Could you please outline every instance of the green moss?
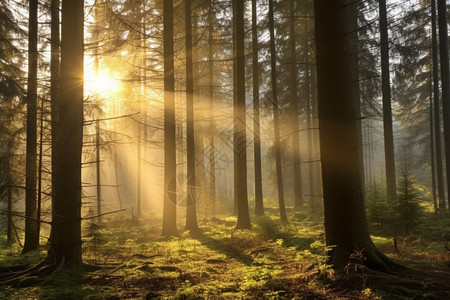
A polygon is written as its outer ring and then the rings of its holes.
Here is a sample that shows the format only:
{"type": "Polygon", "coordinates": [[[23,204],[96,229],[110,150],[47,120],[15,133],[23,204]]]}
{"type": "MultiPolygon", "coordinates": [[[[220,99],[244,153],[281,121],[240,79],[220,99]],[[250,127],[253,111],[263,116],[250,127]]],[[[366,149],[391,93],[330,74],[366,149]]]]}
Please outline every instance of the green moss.
{"type": "MultiPolygon", "coordinates": [[[[427,280],[425,285],[417,281],[397,281],[388,288],[386,283],[396,278],[367,274],[366,287],[362,283],[363,277],[359,273],[354,277],[345,279],[346,274],[336,274],[328,263],[323,238],[322,220],[303,218],[299,221],[293,220],[289,225],[281,225],[277,216],[256,219],[253,230],[234,230],[235,218],[220,218],[204,224],[205,229],[201,235],[193,236],[183,232],[179,238],[161,240],[157,226],[147,227],[142,220],[137,224],[116,220],[110,222],[105,218],[105,227],[96,229],[104,240],[96,250],[96,260],[88,252],[83,259],[90,264],[82,278],[78,278],[69,272],[58,272],[35,286],[22,288],[4,287],[0,289],[0,298],[12,299],[123,299],[149,297],[168,299],[242,298],[249,299],[310,297],[310,299],[332,297],[350,297],[362,299],[377,299],[380,295],[387,299],[390,294],[399,299],[405,299],[404,294],[430,299],[443,297],[445,291],[435,291],[435,286],[427,280]],[[394,286],[405,287],[405,291],[394,286]]],[[[430,259],[440,259],[441,266],[445,266],[445,243],[441,241],[432,242],[426,239],[419,239],[406,248],[413,255],[424,255],[424,269],[430,268],[430,259]]],[[[2,266],[26,262],[34,264],[40,261],[45,254],[37,253],[21,256],[18,251],[6,250],[0,252],[2,266]]],[[[393,242],[390,238],[377,235],[372,238],[378,246],[387,246],[393,242]]],[[[436,267],[440,261],[435,261],[436,267]]]]}

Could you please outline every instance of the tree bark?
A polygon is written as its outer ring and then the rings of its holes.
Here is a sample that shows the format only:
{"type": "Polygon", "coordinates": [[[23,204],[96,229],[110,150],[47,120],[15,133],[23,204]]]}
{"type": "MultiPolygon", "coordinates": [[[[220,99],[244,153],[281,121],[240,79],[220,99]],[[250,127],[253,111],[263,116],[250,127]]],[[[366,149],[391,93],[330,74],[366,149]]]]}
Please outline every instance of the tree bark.
{"type": "Polygon", "coordinates": [[[352,86],[352,98],[354,102],[354,106],[356,117],[356,125],[358,142],[356,146],[359,153],[358,157],[359,159],[361,187],[364,192],[365,190],[365,176],[364,167],[363,150],[362,127],[361,104],[359,73],[359,57],[358,14],[358,5],[353,2],[353,0],[347,0],[347,6],[346,19],[348,23],[346,25],[349,36],[347,47],[347,51],[350,56],[350,78],[352,86]]]}
{"type": "Polygon", "coordinates": [[[276,167],[276,171],[277,185],[279,205],[280,215],[281,220],[283,223],[288,222],[285,208],[284,189],[283,185],[282,162],[281,154],[280,133],[279,115],[278,96],[277,82],[276,67],[276,63],[275,44],[273,6],[273,0],[269,0],[269,23],[270,41],[271,63],[271,73],[272,95],[272,100],[274,123],[274,144],[276,167]]]}
{"type": "Polygon", "coordinates": [[[81,161],[83,138],[83,74],[84,40],[83,30],[84,14],[84,1],[62,0],[61,65],[59,99],[59,111],[60,117],[58,125],[58,135],[56,149],[56,155],[57,159],[55,176],[56,192],[52,224],[53,230],[53,235],[48,253],[48,259],[58,265],[62,263],[68,264],[76,270],[80,270],[82,265],[81,236],[81,161]]]}
{"type": "Polygon", "coordinates": [[[318,105],[324,200],[324,218],[326,243],[329,248],[330,261],[335,268],[343,270],[348,261],[349,256],[354,250],[363,251],[367,259],[366,263],[368,267],[389,272],[390,260],[380,253],[374,245],[368,232],[360,174],[360,152],[357,148],[358,142],[357,116],[355,112],[350,71],[350,54],[346,51],[349,37],[345,26],[346,22],[345,1],[330,1],[320,0],[314,2],[315,12],[316,46],[318,97],[318,105]]]}
{"type": "Polygon", "coordinates": [[[234,46],[234,64],[236,77],[235,80],[235,91],[234,116],[234,147],[235,191],[235,199],[237,206],[237,229],[248,229],[251,227],[248,204],[247,184],[246,131],[246,115],[245,92],[245,69],[244,36],[244,5],[243,1],[237,0],[233,0],[233,13],[235,37],[234,46]]]}
{"type": "Polygon", "coordinates": [[[434,139],[435,161],[436,179],[438,202],[439,207],[445,207],[445,188],[443,170],[442,145],[441,132],[441,115],[440,107],[441,109],[439,90],[439,78],[438,55],[437,30],[436,0],[431,0],[431,13],[432,35],[432,42],[433,78],[433,99],[432,105],[433,109],[434,133],[434,139]]]}
{"type": "Polygon", "coordinates": [[[214,101],[215,103],[214,86],[214,53],[213,22],[213,1],[209,0],[208,7],[208,76],[209,87],[208,88],[210,117],[209,124],[209,192],[209,200],[212,205],[212,213],[215,214],[216,192],[216,184],[215,147],[215,108],[214,101]]]}
{"type": "MultiPolygon", "coordinates": [[[[436,174],[435,151],[436,148],[435,143],[434,127],[433,114],[433,97],[430,97],[430,115],[429,113],[430,120],[430,147],[431,153],[430,157],[431,161],[431,170],[432,192],[432,196],[434,208],[435,213],[439,212],[438,211],[437,189],[436,174]]],[[[431,90],[430,96],[432,95],[432,91],[431,90]]]]}
{"type": "MultiPolygon", "coordinates": [[[[50,70],[51,74],[51,85],[50,89],[51,105],[51,145],[52,143],[51,152],[52,184],[52,219],[55,218],[54,212],[55,212],[54,204],[56,200],[56,178],[55,173],[56,175],[57,147],[58,126],[59,118],[59,87],[60,65],[60,0],[51,0],[51,54],[50,70]]],[[[51,241],[53,234],[53,227],[52,227],[49,240],[51,241]]]]}
{"type": "Polygon", "coordinates": [[[137,217],[141,217],[141,196],[142,168],[142,164],[141,166],[142,161],[141,154],[142,150],[142,146],[141,142],[142,136],[141,131],[142,129],[145,125],[140,124],[146,121],[144,121],[138,124],[138,128],[136,134],[136,167],[137,171],[136,188],[136,213],[137,217]]]}
{"type": "MultiPolygon", "coordinates": [[[[313,151],[317,153],[314,157],[319,156],[320,152],[320,135],[318,117],[318,110],[317,87],[316,80],[310,80],[317,78],[317,66],[314,64],[309,64],[309,80],[313,82],[311,82],[311,107],[312,127],[315,132],[312,136],[313,144],[313,151]]],[[[322,204],[323,190],[322,183],[321,162],[313,158],[314,170],[313,174],[315,187],[314,189],[315,193],[312,198],[311,204],[313,211],[317,211],[322,209],[322,204]]]]}
{"type": "Polygon", "coordinates": [[[381,58],[381,65],[382,87],[383,116],[384,136],[385,157],[386,175],[386,180],[387,196],[388,200],[394,202],[396,199],[396,182],[395,159],[392,113],[391,102],[390,74],[389,65],[389,47],[387,21],[386,0],[379,0],[379,7],[380,36],[381,58]]]}
{"type": "Polygon", "coordinates": [[[27,91],[27,121],[26,130],[27,134],[26,147],[26,190],[25,207],[26,211],[25,228],[25,240],[22,253],[39,249],[39,228],[37,210],[37,196],[36,191],[37,177],[37,168],[36,164],[37,152],[37,75],[38,53],[37,47],[38,39],[38,0],[29,0],[29,21],[28,44],[28,68],[27,91]]]}
{"type": "Polygon", "coordinates": [[[303,206],[303,199],[301,171],[301,157],[300,152],[299,129],[299,103],[297,94],[298,90],[297,86],[298,82],[297,77],[297,58],[296,53],[295,12],[295,1],[290,1],[289,12],[290,12],[289,25],[289,42],[290,66],[290,82],[289,86],[290,90],[291,122],[292,142],[293,151],[292,155],[293,163],[294,187],[294,208],[298,209],[303,206]]]}
{"type": "Polygon", "coordinates": [[[40,107],[39,130],[39,144],[38,163],[37,170],[38,174],[37,181],[37,206],[36,213],[37,223],[37,227],[36,231],[39,236],[41,227],[40,225],[42,201],[42,183],[43,161],[43,148],[44,140],[43,142],[44,132],[44,98],[42,97],[40,103],[40,107]]]}
{"type": "Polygon", "coordinates": [[[136,5],[136,12],[138,15],[141,14],[141,27],[142,33],[140,34],[141,38],[142,55],[140,63],[141,63],[140,76],[140,91],[142,96],[141,105],[141,121],[138,126],[137,139],[137,199],[136,203],[137,211],[137,215],[139,218],[142,214],[142,160],[145,159],[145,147],[147,139],[147,112],[146,89],[146,83],[147,79],[146,72],[147,47],[146,36],[146,0],[141,1],[141,5],[136,5]]]}
{"type": "MultiPolygon", "coordinates": [[[[101,213],[102,215],[101,190],[101,165],[100,160],[101,156],[100,147],[100,121],[96,119],[96,140],[95,144],[96,148],[96,190],[97,210],[97,216],[98,216],[97,220],[100,224],[102,222],[101,213]]],[[[98,113],[97,118],[99,118],[100,117],[98,113]]]]}
{"type": "Polygon", "coordinates": [[[258,52],[259,48],[258,43],[257,10],[256,0],[252,0],[252,71],[253,79],[252,77],[253,95],[253,123],[254,145],[254,163],[255,185],[255,215],[259,216],[264,215],[263,195],[262,188],[262,178],[261,155],[260,119],[260,106],[259,83],[259,69],[258,52]]]}
{"type": "MultiPolygon", "coordinates": [[[[7,177],[6,184],[10,187],[7,187],[7,240],[7,245],[11,247],[14,242],[13,231],[13,227],[14,227],[12,214],[13,208],[12,185],[12,180],[11,175],[7,177]]],[[[11,174],[11,159],[8,159],[7,163],[8,165],[7,169],[11,174]]],[[[8,147],[9,150],[12,147],[8,147]]]]}
{"type": "Polygon", "coordinates": [[[191,6],[191,0],[185,0],[185,36],[186,58],[186,127],[187,169],[187,193],[186,197],[187,201],[186,206],[186,223],[185,230],[196,231],[199,230],[197,222],[196,205],[196,194],[195,149],[194,122],[194,99],[193,64],[192,41],[192,29],[191,6]]]}
{"type": "MultiPolygon", "coordinates": [[[[100,107],[96,107],[96,116],[97,120],[95,122],[95,148],[96,160],[95,164],[96,178],[96,195],[98,223],[102,222],[101,214],[102,216],[101,201],[101,164],[100,160],[101,156],[100,143],[100,123],[101,111],[100,107]]],[[[98,75],[99,67],[99,55],[100,39],[99,28],[97,24],[94,29],[93,34],[93,38],[95,44],[93,48],[94,66],[94,71],[96,76],[98,75]]],[[[99,23],[99,8],[94,6],[94,20],[99,23]]],[[[96,105],[100,105],[100,101],[98,101],[96,105]]]]}
{"type": "Polygon", "coordinates": [[[174,69],[173,23],[173,0],[163,0],[163,24],[164,28],[163,32],[164,78],[164,184],[165,188],[163,210],[163,216],[162,235],[166,237],[173,236],[178,236],[176,220],[176,207],[177,203],[176,188],[176,138],[175,103],[174,94],[175,90],[174,69]]]}
{"type": "MultiPolygon", "coordinates": [[[[450,88],[449,59],[448,48],[447,15],[446,0],[437,0],[438,6],[439,43],[439,50],[440,58],[441,76],[442,98],[443,117],[444,133],[444,143],[446,162],[447,186],[447,190],[450,191],[450,88]]],[[[445,200],[439,202],[440,209],[445,209],[445,200]]]]}
{"type": "Polygon", "coordinates": [[[309,174],[309,190],[310,204],[312,208],[316,207],[317,186],[316,169],[313,152],[316,148],[315,144],[316,144],[315,134],[313,133],[315,124],[314,119],[316,116],[315,102],[313,98],[313,91],[315,90],[312,85],[312,68],[311,64],[308,59],[309,55],[308,34],[308,24],[305,20],[305,34],[304,44],[306,48],[305,52],[306,58],[306,75],[305,73],[306,81],[306,110],[305,108],[306,116],[306,126],[308,130],[307,135],[308,146],[309,174]]]}

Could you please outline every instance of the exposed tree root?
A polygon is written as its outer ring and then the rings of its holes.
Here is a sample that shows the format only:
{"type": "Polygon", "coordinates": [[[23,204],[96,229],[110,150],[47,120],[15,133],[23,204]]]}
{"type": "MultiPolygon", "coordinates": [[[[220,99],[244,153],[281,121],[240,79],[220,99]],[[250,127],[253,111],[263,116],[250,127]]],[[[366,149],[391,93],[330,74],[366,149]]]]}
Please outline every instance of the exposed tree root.
{"type": "Polygon", "coordinates": [[[359,266],[375,271],[390,274],[392,274],[398,271],[406,269],[407,268],[395,262],[380,251],[376,247],[373,243],[370,243],[368,247],[366,247],[361,250],[361,248],[357,250],[355,249],[352,250],[341,247],[332,248],[329,253],[330,254],[330,258],[329,262],[333,265],[336,270],[342,271],[351,264],[357,268],[357,264],[351,261],[352,253],[359,253],[363,257],[359,263],[358,261],[359,266]]]}
{"type": "Polygon", "coordinates": [[[61,270],[64,265],[64,258],[58,266],[52,262],[46,257],[37,264],[30,266],[23,266],[24,268],[20,269],[17,265],[14,269],[16,270],[6,273],[0,272],[0,286],[15,286],[17,287],[32,286],[40,283],[52,276],[60,270],[61,270]]]}

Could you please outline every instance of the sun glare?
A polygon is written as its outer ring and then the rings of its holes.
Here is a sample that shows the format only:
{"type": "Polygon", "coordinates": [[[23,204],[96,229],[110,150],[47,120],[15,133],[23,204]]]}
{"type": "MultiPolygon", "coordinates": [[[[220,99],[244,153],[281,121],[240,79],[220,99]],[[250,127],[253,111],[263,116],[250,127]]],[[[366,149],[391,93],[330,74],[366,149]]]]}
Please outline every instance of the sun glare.
{"type": "Polygon", "coordinates": [[[96,95],[102,97],[109,97],[115,94],[120,91],[121,87],[121,83],[117,76],[108,69],[101,69],[96,72],[92,68],[87,68],[84,75],[85,79],[85,83],[84,84],[85,90],[88,95],[96,95]]]}

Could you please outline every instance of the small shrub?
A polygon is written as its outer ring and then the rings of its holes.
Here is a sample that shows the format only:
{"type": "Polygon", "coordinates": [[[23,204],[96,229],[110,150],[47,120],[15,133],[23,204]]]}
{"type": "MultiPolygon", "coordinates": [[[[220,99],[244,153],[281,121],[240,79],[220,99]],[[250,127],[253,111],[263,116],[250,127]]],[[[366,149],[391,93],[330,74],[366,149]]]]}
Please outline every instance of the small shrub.
{"type": "Polygon", "coordinates": [[[102,246],[107,242],[102,232],[103,226],[92,220],[86,228],[86,234],[84,238],[84,242],[83,244],[85,253],[91,255],[94,259],[95,263],[100,255],[100,250],[102,246]]]}
{"type": "Polygon", "coordinates": [[[262,237],[267,240],[275,239],[279,238],[282,234],[282,228],[279,222],[267,216],[262,216],[255,219],[255,229],[258,234],[262,237]]]}
{"type": "Polygon", "coordinates": [[[398,191],[398,199],[397,203],[395,207],[396,215],[396,222],[398,227],[405,235],[409,235],[414,232],[417,232],[422,224],[424,219],[424,207],[420,204],[423,200],[422,195],[415,182],[413,178],[409,174],[404,174],[401,179],[399,183],[398,191]]]}

